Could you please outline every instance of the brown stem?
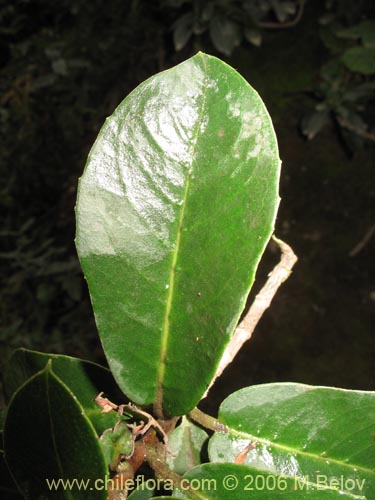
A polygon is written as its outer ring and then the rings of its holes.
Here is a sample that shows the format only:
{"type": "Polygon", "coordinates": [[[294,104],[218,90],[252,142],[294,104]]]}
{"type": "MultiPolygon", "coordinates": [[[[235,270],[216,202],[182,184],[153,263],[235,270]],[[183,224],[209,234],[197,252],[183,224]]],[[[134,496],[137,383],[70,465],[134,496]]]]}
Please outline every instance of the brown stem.
{"type": "Polygon", "coordinates": [[[204,496],[198,491],[190,489],[188,480],[171,470],[165,463],[165,450],[160,442],[157,447],[152,447],[146,446],[146,452],[145,459],[154,471],[157,477],[166,481],[170,481],[174,488],[179,488],[183,489],[184,493],[188,493],[190,497],[200,500],[206,499],[206,496],[204,496]]]}
{"type": "Polygon", "coordinates": [[[171,481],[176,488],[180,485],[183,478],[178,474],[174,472],[169,468],[165,462],[165,451],[162,445],[159,443],[156,447],[150,446],[145,446],[145,459],[154,471],[157,477],[167,480],[171,481]]]}
{"type": "Polygon", "coordinates": [[[165,419],[162,402],[163,400],[163,394],[161,386],[159,384],[159,386],[156,393],[155,400],[153,406],[153,411],[157,419],[161,420],[165,419]]]}
{"type": "Polygon", "coordinates": [[[366,232],[365,234],[359,243],[355,245],[355,246],[349,253],[349,257],[354,257],[360,253],[365,247],[369,242],[374,235],[375,233],[375,224],[373,224],[366,232]]]}

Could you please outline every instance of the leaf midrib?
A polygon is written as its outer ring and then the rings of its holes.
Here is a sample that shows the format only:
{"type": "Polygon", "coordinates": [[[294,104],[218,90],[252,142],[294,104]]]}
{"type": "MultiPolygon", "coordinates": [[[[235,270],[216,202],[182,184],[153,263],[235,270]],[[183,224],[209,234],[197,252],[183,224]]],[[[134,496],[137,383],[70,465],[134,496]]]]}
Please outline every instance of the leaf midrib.
{"type": "Polygon", "coordinates": [[[363,472],[368,473],[374,475],[374,471],[360,465],[343,462],[339,460],[332,458],[328,456],[320,456],[315,454],[300,450],[299,448],[292,448],[288,446],[276,443],[265,438],[260,438],[251,434],[244,432],[238,431],[232,428],[228,428],[225,432],[221,433],[231,436],[248,439],[250,441],[254,441],[258,442],[267,446],[271,446],[282,451],[293,454],[297,454],[320,461],[324,462],[328,461],[335,464],[352,469],[356,468],[358,472],[363,472]]]}
{"type": "MultiPolygon", "coordinates": [[[[64,470],[58,448],[56,440],[56,435],[55,428],[52,415],[52,407],[50,397],[50,393],[51,389],[50,384],[50,377],[54,377],[52,373],[51,368],[47,368],[48,364],[47,363],[46,372],[46,397],[48,409],[48,413],[52,442],[57,464],[60,474],[60,478],[64,479],[65,475],[64,470]]],[[[71,500],[75,500],[74,499],[70,490],[68,489],[64,491],[64,496],[67,495],[66,498],[71,500]]]]}
{"type": "Polygon", "coordinates": [[[203,85],[203,100],[199,117],[198,118],[192,146],[191,162],[191,166],[186,177],[185,187],[182,201],[182,205],[177,230],[175,247],[173,253],[168,283],[168,291],[161,338],[159,365],[157,376],[156,391],[154,401],[154,407],[157,413],[163,415],[163,383],[165,378],[166,366],[166,358],[168,347],[168,343],[170,336],[170,318],[174,296],[176,269],[181,242],[182,228],[186,211],[187,199],[189,191],[191,178],[193,170],[194,160],[198,138],[202,122],[206,103],[207,81],[207,70],[205,60],[201,58],[204,66],[205,78],[203,85]]]}

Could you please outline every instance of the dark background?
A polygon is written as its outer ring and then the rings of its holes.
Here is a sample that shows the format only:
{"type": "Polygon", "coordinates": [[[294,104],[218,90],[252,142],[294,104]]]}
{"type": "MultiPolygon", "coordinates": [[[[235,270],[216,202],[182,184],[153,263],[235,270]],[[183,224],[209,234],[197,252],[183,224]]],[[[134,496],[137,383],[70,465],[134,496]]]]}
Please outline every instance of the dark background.
{"type": "MultiPolygon", "coordinates": [[[[103,122],[125,96],[145,78],[174,65],[201,50],[220,57],[238,70],[261,95],[274,121],[283,162],[281,182],[281,204],[275,233],[291,245],[300,258],[291,277],[283,286],[247,346],[217,384],[203,406],[214,412],[219,402],[234,389],[257,383],[288,381],[362,389],[374,389],[374,338],[375,328],[374,237],[370,237],[375,221],[374,129],[374,59],[370,58],[375,42],[365,23],[375,18],[373,1],[203,1],[59,0],[16,0],[0,2],[0,125],[1,289],[0,293],[1,331],[0,336],[1,362],[3,367],[13,348],[20,346],[87,358],[104,363],[86,287],[78,263],[73,241],[75,228],[74,211],[77,181],[89,150],[103,122]],[[352,48],[363,50],[351,58],[352,48]]],[[[257,291],[278,259],[278,250],[270,245],[262,262],[252,295],[257,291]]]]}

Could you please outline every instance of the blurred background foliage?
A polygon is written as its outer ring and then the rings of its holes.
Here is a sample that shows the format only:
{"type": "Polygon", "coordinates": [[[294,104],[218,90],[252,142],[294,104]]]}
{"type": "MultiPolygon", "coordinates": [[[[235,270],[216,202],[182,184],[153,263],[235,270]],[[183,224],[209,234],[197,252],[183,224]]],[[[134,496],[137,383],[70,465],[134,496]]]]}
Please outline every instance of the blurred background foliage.
{"type": "MultiPolygon", "coordinates": [[[[367,389],[373,387],[374,317],[374,210],[375,184],[373,159],[375,135],[374,95],[375,51],[375,8],[372,1],[194,0],[90,0],[12,0],[0,0],[0,178],[1,229],[0,234],[1,283],[0,300],[1,322],[0,345],[2,364],[15,346],[58,352],[103,361],[88,295],[74,249],[74,208],[77,180],[82,171],[87,154],[105,118],[128,93],[144,79],[183,60],[200,50],[219,56],[239,70],[263,97],[276,126],[284,168],[281,187],[283,200],[278,220],[277,234],[292,244],[301,259],[290,281],[279,294],[250,345],[215,390],[217,400],[237,387],[268,381],[286,380],[367,389]]],[[[277,258],[271,246],[261,267],[255,291],[277,258]]]]}

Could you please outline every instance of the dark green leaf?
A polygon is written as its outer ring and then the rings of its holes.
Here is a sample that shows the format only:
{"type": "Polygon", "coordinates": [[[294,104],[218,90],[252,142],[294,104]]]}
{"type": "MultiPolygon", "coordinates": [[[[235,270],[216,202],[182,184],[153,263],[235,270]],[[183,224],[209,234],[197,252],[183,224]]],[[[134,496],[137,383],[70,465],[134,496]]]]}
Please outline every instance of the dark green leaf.
{"type": "Polygon", "coordinates": [[[214,45],[217,50],[225,55],[230,56],[235,48],[240,45],[241,39],[242,38],[241,33],[240,26],[235,22],[223,17],[216,16],[211,19],[209,29],[211,38],[214,45]]]}
{"type": "Polygon", "coordinates": [[[315,387],[298,384],[279,383],[249,387],[238,391],[230,396],[221,404],[218,420],[229,427],[228,433],[214,434],[209,443],[209,454],[212,462],[233,462],[243,453],[243,463],[252,468],[269,472],[277,476],[286,476],[297,477],[308,482],[313,487],[324,481],[349,495],[366,495],[369,500],[375,492],[375,445],[373,433],[375,426],[375,393],[320,387],[315,387]],[[251,443],[254,447],[246,453],[246,449],[251,443]],[[344,481],[337,483],[338,478],[344,481]]]}
{"type": "Polygon", "coordinates": [[[4,385],[8,398],[34,374],[44,369],[50,359],[53,363],[53,371],[72,392],[84,409],[99,434],[108,428],[113,427],[118,418],[115,412],[102,414],[101,409],[95,402],[95,397],[103,390],[110,398],[118,395],[118,389],[109,370],[101,366],[91,362],[63,355],[41,353],[21,348],[15,350],[9,362],[4,378],[4,385]]]}
{"type": "Polygon", "coordinates": [[[152,77],[131,93],[106,122],[90,154],[84,174],[80,182],[77,205],[77,249],[89,286],[97,324],[105,352],[114,377],[126,394],[137,404],[158,403],[170,415],[185,414],[197,404],[212,378],[216,367],[237,323],[255,275],[256,268],[272,231],[278,203],[279,160],[275,136],[271,121],[259,96],[238,73],[218,59],[200,53],[177,67],[152,77]]]}
{"type": "Polygon", "coordinates": [[[322,66],[320,71],[323,82],[323,86],[327,81],[328,87],[333,86],[338,84],[334,82],[336,82],[343,78],[344,73],[344,69],[341,62],[338,59],[334,58],[322,66]]]}
{"type": "Polygon", "coordinates": [[[370,98],[374,94],[375,90],[375,81],[371,82],[367,82],[359,85],[349,90],[344,94],[343,98],[345,101],[354,102],[360,100],[365,100],[370,98]]]}
{"type": "Polygon", "coordinates": [[[208,434],[202,429],[191,422],[184,416],[181,423],[170,435],[169,438],[169,447],[175,455],[175,457],[167,456],[167,464],[173,471],[181,475],[191,468],[201,463],[201,452],[204,444],[208,438],[208,434]]]}
{"type": "Polygon", "coordinates": [[[18,500],[24,498],[20,494],[15,482],[10,473],[7,465],[5,461],[4,452],[0,449],[0,476],[1,480],[0,487],[0,498],[8,500],[18,500]]]}
{"type": "Polygon", "coordinates": [[[4,432],[5,457],[12,474],[16,481],[20,490],[27,499],[55,498],[64,499],[106,499],[106,492],[95,489],[74,487],[65,489],[60,486],[57,492],[50,488],[46,480],[73,479],[87,481],[93,486],[96,479],[104,479],[107,469],[95,430],[77,399],[65,384],[53,373],[50,361],[45,369],[32,377],[16,392],[11,401],[7,413],[4,432]]]}
{"type": "Polygon", "coordinates": [[[343,55],[341,59],[347,68],[352,71],[367,75],[374,74],[375,72],[375,47],[354,47],[347,50],[343,55]]]}
{"type": "Polygon", "coordinates": [[[364,46],[369,47],[374,46],[375,42],[375,20],[368,20],[359,24],[343,30],[337,31],[337,36],[344,38],[355,39],[360,38],[364,46]]]}
{"type": "MultiPolygon", "coordinates": [[[[319,38],[323,43],[329,50],[332,55],[341,55],[349,46],[350,42],[347,40],[342,38],[338,38],[332,28],[332,26],[326,26],[320,28],[319,33],[319,38]]],[[[328,64],[334,60],[336,59],[331,59],[328,64]]]]}

